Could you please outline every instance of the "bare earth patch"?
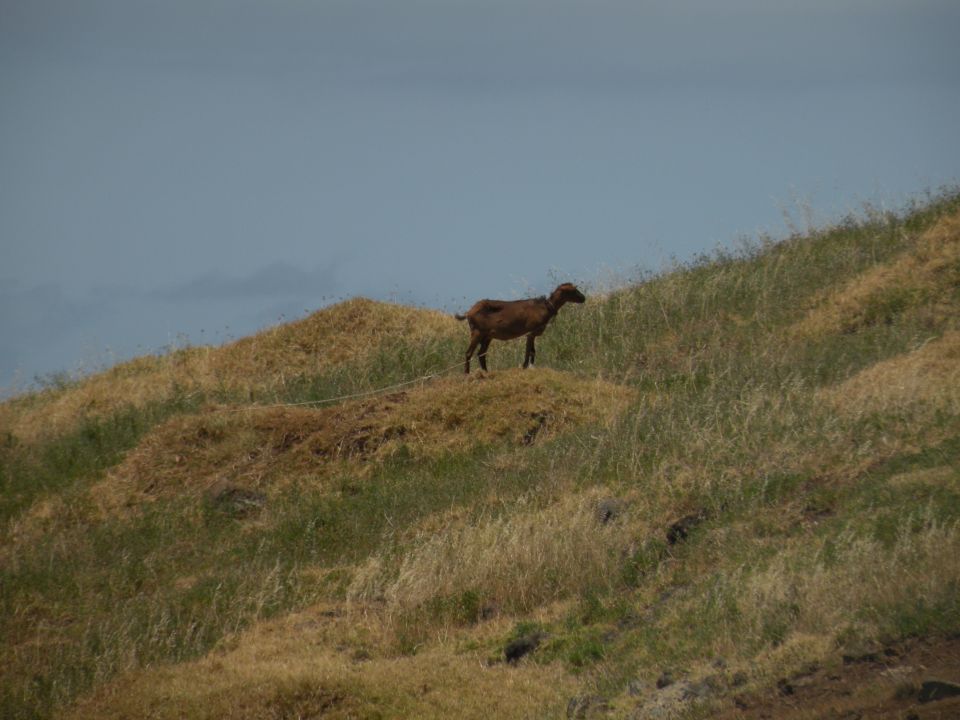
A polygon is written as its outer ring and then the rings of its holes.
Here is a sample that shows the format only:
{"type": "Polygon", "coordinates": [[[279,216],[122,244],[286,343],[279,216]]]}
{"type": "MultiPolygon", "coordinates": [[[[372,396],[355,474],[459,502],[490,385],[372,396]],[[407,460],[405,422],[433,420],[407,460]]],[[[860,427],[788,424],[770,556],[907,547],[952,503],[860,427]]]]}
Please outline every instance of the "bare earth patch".
{"type": "Polygon", "coordinates": [[[776,689],[758,694],[746,694],[735,696],[728,707],[714,716],[719,720],[812,720],[816,718],[832,718],[854,720],[950,720],[960,717],[960,697],[921,701],[923,682],[934,679],[960,683],[960,637],[943,639],[917,640],[882,648],[859,657],[847,656],[845,660],[826,666],[809,668],[807,672],[781,679],[776,689]]]}

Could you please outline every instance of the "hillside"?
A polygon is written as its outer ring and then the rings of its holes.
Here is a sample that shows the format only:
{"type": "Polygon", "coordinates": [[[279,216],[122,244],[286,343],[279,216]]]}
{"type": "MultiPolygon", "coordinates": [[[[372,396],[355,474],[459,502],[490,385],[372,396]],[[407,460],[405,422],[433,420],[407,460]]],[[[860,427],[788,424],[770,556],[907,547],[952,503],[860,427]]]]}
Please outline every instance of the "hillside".
{"type": "Polygon", "coordinates": [[[0,716],[14,718],[441,718],[954,717],[960,698],[927,700],[932,678],[960,683],[960,194],[953,190],[897,213],[872,213],[778,242],[763,239],[652,275],[563,310],[538,343],[538,368],[518,371],[521,342],[493,344],[490,373],[460,374],[466,328],[442,313],[356,299],[221,347],[196,347],[134,360],[74,383],[0,403],[0,716]]]}

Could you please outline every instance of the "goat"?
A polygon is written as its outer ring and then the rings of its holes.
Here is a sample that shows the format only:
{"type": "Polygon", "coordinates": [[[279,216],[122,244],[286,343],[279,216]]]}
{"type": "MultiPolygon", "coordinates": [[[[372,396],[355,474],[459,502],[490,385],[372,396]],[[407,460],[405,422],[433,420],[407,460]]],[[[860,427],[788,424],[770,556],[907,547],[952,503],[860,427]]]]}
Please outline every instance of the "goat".
{"type": "Polygon", "coordinates": [[[585,303],[585,296],[572,283],[562,283],[549,296],[513,301],[505,301],[484,299],[477,302],[463,315],[455,314],[456,320],[467,320],[471,331],[470,341],[465,358],[465,373],[470,373],[470,359],[479,345],[478,359],[482,370],[487,371],[486,352],[492,339],[509,340],[526,335],[527,339],[523,368],[534,364],[535,354],[534,339],[541,335],[562,306],[568,302],[585,303]]]}

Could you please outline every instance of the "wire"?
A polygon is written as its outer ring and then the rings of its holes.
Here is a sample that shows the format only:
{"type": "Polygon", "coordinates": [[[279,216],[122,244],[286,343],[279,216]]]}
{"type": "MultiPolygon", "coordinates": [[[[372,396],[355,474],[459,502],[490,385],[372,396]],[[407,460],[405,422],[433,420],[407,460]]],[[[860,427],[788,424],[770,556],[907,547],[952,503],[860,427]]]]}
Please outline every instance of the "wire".
{"type": "Polygon", "coordinates": [[[336,396],[315,400],[292,403],[278,403],[267,405],[249,405],[232,409],[233,411],[270,409],[284,407],[292,407],[328,404],[346,400],[373,396],[418,383],[424,383],[429,380],[439,377],[462,365],[462,360],[455,364],[420,377],[367,391],[336,396]]]}

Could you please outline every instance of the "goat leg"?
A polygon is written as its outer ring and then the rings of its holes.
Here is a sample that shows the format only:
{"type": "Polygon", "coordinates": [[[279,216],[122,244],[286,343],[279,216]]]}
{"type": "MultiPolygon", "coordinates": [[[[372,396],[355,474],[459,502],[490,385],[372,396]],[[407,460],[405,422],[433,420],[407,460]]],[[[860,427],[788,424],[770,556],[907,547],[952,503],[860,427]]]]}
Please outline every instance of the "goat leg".
{"type": "Polygon", "coordinates": [[[525,357],[522,367],[525,369],[529,366],[533,365],[535,360],[535,354],[534,335],[528,335],[527,337],[525,357]]]}
{"type": "Polygon", "coordinates": [[[465,374],[469,374],[470,370],[470,360],[480,340],[479,335],[472,335],[470,343],[466,352],[465,361],[465,374]]]}
{"type": "Polygon", "coordinates": [[[482,370],[487,372],[486,355],[489,346],[491,342],[491,338],[484,338],[479,344],[478,360],[482,370]]]}

